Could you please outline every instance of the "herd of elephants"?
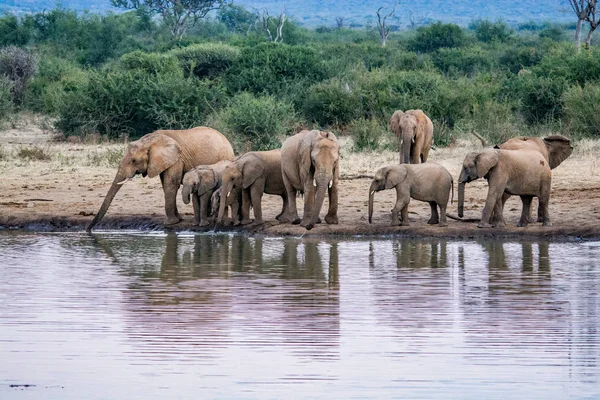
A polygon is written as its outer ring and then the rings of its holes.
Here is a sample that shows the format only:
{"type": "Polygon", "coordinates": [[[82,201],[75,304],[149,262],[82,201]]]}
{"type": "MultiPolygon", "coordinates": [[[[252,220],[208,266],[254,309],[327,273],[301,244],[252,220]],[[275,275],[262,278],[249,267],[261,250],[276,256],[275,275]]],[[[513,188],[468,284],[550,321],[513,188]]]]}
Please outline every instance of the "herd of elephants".
{"type": "MultiPolygon", "coordinates": [[[[333,133],[319,130],[304,130],[286,139],[279,150],[254,151],[235,157],[232,145],[224,135],[210,127],[197,127],[187,130],[161,130],[150,133],[129,144],[112,184],[98,212],[88,227],[89,232],[101,220],[122,185],[137,174],[150,177],[160,176],[165,198],[166,225],[176,224],[183,220],[177,209],[176,198],[180,185],[184,203],[193,202],[195,224],[202,226],[229,224],[259,224],[263,222],[261,204],[262,194],[280,195],[283,201],[282,209],[276,219],[284,223],[299,224],[309,230],[322,221],[318,218],[327,192],[328,210],[324,218],[327,224],[337,224],[340,144],[333,133]],[[296,201],[299,192],[304,198],[303,218],[299,218],[296,201]],[[254,211],[254,220],[250,219],[250,207],[254,211]]],[[[534,196],[539,200],[537,221],[546,226],[551,225],[548,209],[551,185],[551,172],[574,151],[569,139],[559,134],[544,138],[530,137],[513,138],[499,145],[466,154],[458,181],[458,216],[462,218],[465,184],[479,178],[487,179],[489,186],[487,198],[478,227],[504,226],[503,209],[505,201],[512,195],[520,195],[522,202],[522,214],[517,226],[526,226],[531,220],[531,202],[534,196]]],[[[422,110],[398,111],[392,115],[389,125],[399,139],[400,164],[381,168],[375,173],[369,189],[369,223],[372,221],[374,192],[395,188],[398,197],[391,216],[391,225],[408,225],[408,205],[411,198],[430,203],[432,215],[427,224],[447,225],[446,208],[454,187],[452,174],[441,165],[426,161],[433,142],[433,123],[422,110]]]]}

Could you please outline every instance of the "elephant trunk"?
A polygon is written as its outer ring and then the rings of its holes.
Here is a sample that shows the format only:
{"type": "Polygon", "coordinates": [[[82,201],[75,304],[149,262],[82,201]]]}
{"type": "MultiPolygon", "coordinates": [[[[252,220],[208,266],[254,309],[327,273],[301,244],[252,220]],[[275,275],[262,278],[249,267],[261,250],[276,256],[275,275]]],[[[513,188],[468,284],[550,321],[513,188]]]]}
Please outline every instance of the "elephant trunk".
{"type": "Polygon", "coordinates": [[[406,134],[403,134],[402,147],[402,163],[407,164],[411,163],[410,162],[410,158],[412,142],[413,138],[412,134],[408,133],[404,133],[406,134]]]}
{"type": "Polygon", "coordinates": [[[372,222],[373,208],[375,189],[375,183],[372,183],[369,189],[368,211],[368,218],[370,225],[372,222]]]}
{"type": "Polygon", "coordinates": [[[127,179],[119,174],[117,174],[109,190],[106,195],[102,204],[99,210],[92,221],[85,230],[90,233],[94,226],[100,222],[106,213],[111,203],[115,196],[122,186],[123,181],[127,179]]]}
{"type": "Polygon", "coordinates": [[[191,195],[192,187],[188,185],[183,185],[182,192],[182,199],[184,203],[185,204],[189,204],[191,195]]]}
{"type": "Polygon", "coordinates": [[[316,179],[317,187],[315,198],[311,215],[311,219],[309,223],[306,227],[307,231],[313,228],[317,221],[324,201],[325,195],[328,191],[328,186],[331,181],[332,183],[332,177],[322,176],[316,179]]]}
{"type": "Polygon", "coordinates": [[[463,181],[459,181],[458,186],[458,215],[461,219],[462,218],[464,214],[464,202],[465,182],[463,181]]]}
{"type": "Polygon", "coordinates": [[[223,183],[220,189],[220,194],[219,209],[216,223],[219,225],[222,224],[223,218],[225,211],[227,201],[226,200],[228,197],[233,187],[233,184],[229,182],[225,183],[223,183]]]}

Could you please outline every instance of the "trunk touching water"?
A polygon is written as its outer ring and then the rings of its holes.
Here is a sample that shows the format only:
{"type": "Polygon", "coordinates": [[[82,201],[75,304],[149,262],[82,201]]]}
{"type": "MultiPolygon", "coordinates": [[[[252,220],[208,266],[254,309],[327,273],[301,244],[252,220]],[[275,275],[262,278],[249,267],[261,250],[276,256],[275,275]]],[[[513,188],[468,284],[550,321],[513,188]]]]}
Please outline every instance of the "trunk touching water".
{"type": "Polygon", "coordinates": [[[99,210],[95,216],[93,220],[88,226],[86,230],[89,233],[96,224],[99,223],[106,213],[111,203],[115,196],[122,186],[118,183],[124,180],[120,175],[117,175],[110,188],[99,210]]]}
{"type": "Polygon", "coordinates": [[[461,219],[462,218],[464,214],[464,198],[465,186],[465,182],[459,182],[458,185],[458,215],[461,219]]]}
{"type": "Polygon", "coordinates": [[[373,186],[375,185],[373,184],[371,184],[371,186],[369,190],[368,212],[368,217],[369,223],[372,223],[373,207],[375,190],[373,186]]]}
{"type": "Polygon", "coordinates": [[[229,182],[223,184],[219,190],[221,191],[221,202],[220,200],[218,215],[216,223],[221,225],[223,218],[225,212],[226,204],[227,203],[225,199],[227,199],[230,191],[233,189],[233,184],[229,182]]]}

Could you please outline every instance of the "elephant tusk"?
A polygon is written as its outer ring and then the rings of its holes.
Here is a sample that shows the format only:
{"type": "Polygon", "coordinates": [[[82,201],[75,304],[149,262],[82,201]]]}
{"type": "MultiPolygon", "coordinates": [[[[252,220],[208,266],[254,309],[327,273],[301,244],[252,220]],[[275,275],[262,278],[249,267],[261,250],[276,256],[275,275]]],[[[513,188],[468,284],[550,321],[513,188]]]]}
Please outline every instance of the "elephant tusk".
{"type": "Polygon", "coordinates": [[[226,196],[227,199],[230,195],[231,191],[229,191],[226,196]]]}
{"type": "Polygon", "coordinates": [[[127,177],[129,178],[127,178],[122,181],[117,183],[117,185],[122,185],[131,179],[132,178],[127,177]]]}
{"type": "Polygon", "coordinates": [[[370,192],[371,197],[373,194],[374,196],[375,191],[374,190],[370,192]]]}
{"type": "Polygon", "coordinates": [[[313,186],[315,186],[316,188],[317,184],[316,179],[313,179],[313,186]]]}
{"type": "Polygon", "coordinates": [[[333,181],[331,180],[328,185],[329,189],[331,189],[333,185],[333,181]]]}

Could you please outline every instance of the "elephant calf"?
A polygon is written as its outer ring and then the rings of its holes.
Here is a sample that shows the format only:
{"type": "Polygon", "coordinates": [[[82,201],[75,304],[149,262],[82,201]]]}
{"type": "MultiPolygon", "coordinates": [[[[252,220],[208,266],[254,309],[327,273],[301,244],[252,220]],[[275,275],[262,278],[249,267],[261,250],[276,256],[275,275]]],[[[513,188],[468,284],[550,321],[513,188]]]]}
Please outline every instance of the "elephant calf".
{"type": "MultiPolygon", "coordinates": [[[[213,199],[213,194],[217,192],[221,186],[223,171],[232,161],[225,160],[211,165],[201,165],[194,168],[186,173],[183,178],[182,199],[185,204],[189,204],[191,197],[194,208],[195,223],[201,226],[209,226],[211,222],[209,216],[210,205],[213,199]]],[[[232,192],[228,198],[227,206],[231,207],[231,213],[234,221],[238,214],[239,206],[237,192],[232,192]]]]}
{"type": "Polygon", "coordinates": [[[453,197],[453,178],[446,168],[436,163],[425,163],[421,164],[403,164],[381,168],[376,173],[369,188],[369,224],[372,220],[374,193],[381,190],[395,188],[397,193],[397,200],[395,206],[392,210],[392,217],[391,226],[399,225],[408,226],[408,205],[411,198],[429,203],[431,208],[431,216],[427,223],[447,226],[446,211],[451,191],[453,197]],[[401,212],[401,219],[398,218],[401,212]],[[440,210],[438,214],[437,206],[440,210]]]}

